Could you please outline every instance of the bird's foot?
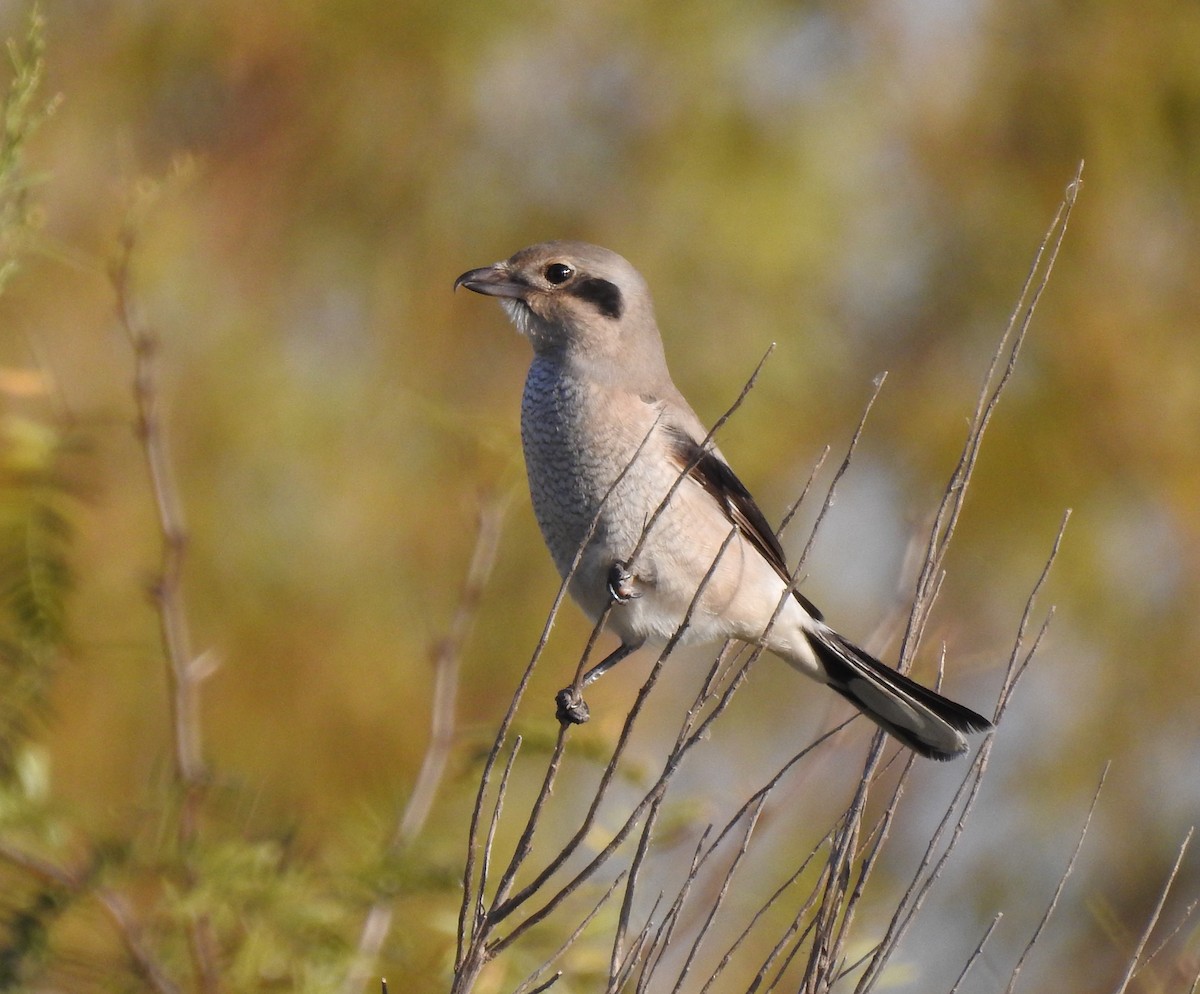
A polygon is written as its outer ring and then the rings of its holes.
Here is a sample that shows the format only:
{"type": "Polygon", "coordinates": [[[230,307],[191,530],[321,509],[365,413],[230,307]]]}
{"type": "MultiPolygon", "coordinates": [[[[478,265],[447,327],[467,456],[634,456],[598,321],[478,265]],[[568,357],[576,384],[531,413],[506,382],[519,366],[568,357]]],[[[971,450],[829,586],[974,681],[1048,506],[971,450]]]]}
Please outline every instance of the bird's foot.
{"type": "Polygon", "coordinates": [[[561,725],[586,723],[590,717],[590,712],[580,690],[573,686],[569,686],[559,691],[556,697],[556,716],[561,725]]]}
{"type": "Polygon", "coordinates": [[[610,568],[607,580],[607,589],[614,604],[624,604],[641,596],[641,592],[635,587],[636,577],[628,570],[628,564],[617,559],[610,568]]]}

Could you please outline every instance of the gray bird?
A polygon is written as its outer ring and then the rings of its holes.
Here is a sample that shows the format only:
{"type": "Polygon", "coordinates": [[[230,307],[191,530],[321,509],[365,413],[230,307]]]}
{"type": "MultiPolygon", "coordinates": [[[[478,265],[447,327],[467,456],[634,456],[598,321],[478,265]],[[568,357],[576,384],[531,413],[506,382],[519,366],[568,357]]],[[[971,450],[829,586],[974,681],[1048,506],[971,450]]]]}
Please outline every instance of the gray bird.
{"type": "MultiPolygon", "coordinates": [[[[571,595],[594,623],[611,603],[608,625],[622,644],[583,677],[583,687],[645,643],[660,644],[673,637],[695,599],[683,642],[700,643],[734,638],[765,646],[804,674],[832,688],[905,745],[925,756],[945,761],[967,751],[965,733],[990,729],[990,721],[889,668],[830,628],[814,605],[793,590],[764,636],[790,581],[784,552],[770,525],[717,447],[703,444],[708,432],[670,378],[648,288],[641,276],[621,255],[580,242],[553,241],[523,249],[505,261],[463,273],[453,285],[498,298],[505,312],[535,350],[523,393],[521,430],[532,503],[542,534],[561,576],[566,576],[594,521],[595,525],[569,586],[571,595]],[[643,530],[681,475],[683,479],[643,538],[643,530]],[[696,594],[711,567],[710,581],[696,594]]],[[[586,721],[586,708],[571,687],[559,694],[559,719],[586,721]]]]}

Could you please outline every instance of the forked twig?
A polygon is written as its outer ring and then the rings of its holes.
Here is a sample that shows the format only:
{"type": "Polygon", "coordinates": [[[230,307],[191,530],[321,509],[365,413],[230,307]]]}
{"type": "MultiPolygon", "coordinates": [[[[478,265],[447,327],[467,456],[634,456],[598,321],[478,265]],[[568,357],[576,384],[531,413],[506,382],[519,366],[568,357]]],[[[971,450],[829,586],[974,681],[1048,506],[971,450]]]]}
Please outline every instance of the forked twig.
{"type": "Polygon", "coordinates": [[[188,534],[167,448],[161,415],[158,361],[162,342],[157,332],[135,314],[132,284],[132,261],[138,231],[132,218],[128,218],[120,234],[118,254],[111,268],[117,318],[134,354],[133,394],[136,408],[135,432],[140,443],[149,478],[163,542],[159,575],[150,589],[158,612],[168,668],[175,768],[186,795],[181,818],[185,842],[193,833],[197,795],[206,777],[198,709],[198,676],[188,620],[181,598],[181,582],[188,541],[188,534]]]}
{"type": "MultiPolygon", "coordinates": [[[[188,541],[188,534],[167,448],[160,408],[158,360],[162,341],[155,330],[134,313],[131,264],[139,230],[132,210],[121,228],[117,253],[110,270],[118,322],[132,349],[134,360],[133,394],[136,408],[135,429],[147,468],[162,541],[159,574],[151,587],[163,642],[168,686],[175,776],[180,786],[178,840],[185,852],[195,839],[201,799],[208,777],[203,755],[199,703],[199,684],[212,671],[207,656],[194,654],[188,618],[183,604],[181,585],[188,541]]],[[[200,991],[215,994],[221,984],[217,971],[217,946],[207,914],[194,915],[189,924],[189,946],[200,991]]]]}

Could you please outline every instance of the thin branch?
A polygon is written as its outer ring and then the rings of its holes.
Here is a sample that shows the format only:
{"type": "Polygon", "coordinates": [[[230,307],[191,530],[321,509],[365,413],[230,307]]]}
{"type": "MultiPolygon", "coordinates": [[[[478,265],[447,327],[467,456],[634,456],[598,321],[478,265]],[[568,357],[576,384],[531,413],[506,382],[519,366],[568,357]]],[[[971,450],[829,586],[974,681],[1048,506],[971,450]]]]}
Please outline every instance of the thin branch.
{"type": "MultiPolygon", "coordinates": [[[[624,878],[624,873],[619,873],[601,897],[553,954],[531,973],[529,977],[514,990],[512,994],[523,994],[530,985],[535,982],[538,976],[552,964],[563,956],[566,952],[579,938],[587,927],[599,912],[610,900],[624,878]]],[[[538,990],[546,989],[543,984],[538,990]]],[[[554,978],[561,975],[561,971],[554,978]]]]}
{"type": "MultiPolygon", "coordinates": [[[[608,845],[538,910],[534,912],[505,937],[495,942],[495,951],[505,948],[533,925],[545,918],[555,907],[603,865],[625,841],[639,818],[666,788],[687,752],[701,739],[704,730],[724,709],[720,703],[701,725],[699,729],[669,755],[659,778],[638,804],[608,845]]],[[[622,748],[634,720],[654,684],[663,665],[688,627],[692,613],[710,582],[725,553],[738,533],[734,527],[729,532],[699,586],[679,628],[662,652],[641,690],[622,731],[617,748],[622,748]]],[[[536,894],[565,859],[560,852],[533,882],[503,906],[494,910],[497,921],[536,894]]],[[[722,698],[726,705],[738,683],[734,684],[722,698]]],[[[747,666],[757,657],[753,655],[747,666]]]]}
{"type": "Polygon", "coordinates": [[[678,490],[688,478],[690,474],[708,453],[716,435],[743,403],[755,385],[762,369],[776,347],[776,343],[772,342],[762,356],[750,376],[746,381],[736,399],[715,423],[698,446],[692,458],[683,466],[671,487],[646,522],[633,551],[628,558],[629,569],[633,571],[633,566],[651,530],[678,490]]]}
{"type": "MultiPolygon", "coordinates": [[[[434,690],[431,705],[431,727],[424,757],[410,797],[398,821],[387,849],[388,854],[394,855],[410,844],[423,828],[442,780],[454,741],[459,668],[463,649],[474,623],[483,592],[494,565],[506,502],[492,498],[484,502],[480,509],[475,543],[463,587],[446,636],[438,644],[433,658],[434,690]]],[[[390,896],[380,896],[368,909],[355,953],[342,986],[343,994],[351,994],[362,989],[373,971],[392,924],[394,909],[390,896]]]]}
{"type": "Polygon", "coordinates": [[[136,225],[130,218],[122,228],[118,254],[111,271],[118,322],[132,349],[134,361],[133,393],[136,407],[135,430],[146,464],[163,542],[159,575],[151,590],[158,612],[167,661],[176,774],[188,797],[183,812],[185,842],[194,831],[195,795],[207,776],[202,755],[197,688],[189,624],[182,601],[180,588],[188,541],[188,535],[163,431],[158,362],[162,342],[156,331],[134,314],[132,282],[132,258],[137,239],[136,225]]]}
{"type": "Polygon", "coordinates": [[[560,980],[563,975],[562,971],[558,971],[549,979],[530,992],[530,994],[542,994],[560,980]]]}
{"type": "MultiPolygon", "coordinates": [[[[453,994],[470,990],[479,971],[487,961],[486,934],[486,916],[484,895],[488,880],[491,853],[507,790],[507,784],[522,742],[521,736],[516,736],[497,789],[495,802],[484,842],[480,864],[478,890],[472,890],[476,845],[469,846],[465,864],[463,885],[464,895],[459,912],[454,982],[451,989],[453,994]]],[[[481,818],[482,799],[486,796],[491,767],[485,765],[475,806],[472,815],[472,838],[477,823],[481,818]]]]}
{"type": "Polygon", "coordinates": [[[999,693],[993,719],[994,723],[998,724],[1009,703],[1013,690],[1027,667],[1044,633],[1053,611],[1052,607],[1032,648],[1021,663],[1016,664],[1022,648],[1035,603],[1047,579],[1060,550],[1062,542],[1072,511],[1067,508],[1062,518],[1049,555],[1044,566],[1027,599],[1019,624],[1004,682],[999,693]]]}
{"type": "Polygon", "coordinates": [[[720,883],[718,890],[708,909],[700,928],[696,932],[684,963],[681,968],[671,994],[677,994],[681,990],[701,946],[709,931],[718,912],[723,904],[732,880],[748,849],[749,844],[766,800],[766,795],[763,795],[751,811],[747,820],[741,843],[720,883]]]}
{"type": "Polygon", "coordinates": [[[1089,828],[1106,778],[1111,766],[1110,762],[1105,765],[1095,789],[1088,812],[1071,856],[1059,880],[1046,910],[1013,968],[1005,994],[1012,994],[1021,971],[1028,956],[1041,936],[1055,909],[1073,869],[1089,828]]]}
{"type": "Polygon", "coordinates": [[[1113,994],[1123,994],[1139,967],[1142,953],[1157,923],[1182,863],[1194,833],[1194,828],[1190,828],[1178,850],[1175,861],[1160,891],[1158,899],[1131,957],[1125,974],[1113,994]]]}
{"type": "Polygon", "coordinates": [[[481,864],[479,890],[477,898],[475,928],[476,933],[484,925],[485,891],[489,876],[490,861],[496,834],[498,830],[510,776],[523,740],[521,736],[517,736],[502,775],[497,792],[496,800],[486,836],[481,864]]]}
{"type": "Polygon", "coordinates": [[[446,637],[438,643],[433,662],[435,679],[429,740],[417,779],[392,841],[393,850],[406,846],[419,834],[426,821],[443,776],[454,738],[459,668],[464,646],[474,624],[485,587],[494,566],[507,501],[490,499],[480,508],[476,539],[465,581],[446,637]]]}
{"type": "Polygon", "coordinates": [[[1046,287],[1065,236],[1071,213],[1082,184],[1082,160],[1036,253],[1029,272],[982,383],[976,409],[960,459],[951,476],[931,529],[924,566],[916,584],[909,626],[902,643],[901,666],[915,653],[917,633],[930,606],[929,595],[936,576],[941,571],[944,558],[961,512],[986,429],[1013,371],[1037,305],[1046,287]],[[1007,359],[998,380],[992,385],[1007,349],[1007,359]]]}
{"type": "Polygon", "coordinates": [[[962,970],[948,994],[957,994],[958,990],[972,967],[982,954],[984,948],[1003,916],[1003,913],[997,913],[994,917],[978,943],[966,961],[962,970]]]}
{"type": "Polygon", "coordinates": [[[807,559],[816,540],[821,524],[833,504],[837,486],[848,469],[864,430],[871,411],[881,392],[888,373],[884,371],[874,378],[872,391],[864,407],[846,450],[845,454],[827,490],[825,499],[818,513],[805,546],[801,554],[787,594],[789,596],[800,570],[807,559]]]}
{"type": "Polygon", "coordinates": [[[182,988],[167,975],[160,963],[151,955],[144,941],[141,928],[134,918],[131,908],[124,896],[108,888],[100,888],[95,891],[95,896],[117,930],[137,971],[158,994],[182,994],[182,988]]]}
{"type": "MultiPolygon", "coordinates": [[[[564,745],[567,726],[560,726],[556,747],[543,782],[543,788],[531,812],[515,854],[497,891],[490,919],[495,922],[501,921],[539,889],[576,850],[589,831],[613,776],[643,702],[656,681],[663,663],[687,628],[699,598],[729,545],[736,536],[736,530],[731,530],[696,593],[675,636],[667,644],[625,721],[620,737],[581,825],[571,839],[535,878],[517,894],[509,899],[508,891],[518,868],[528,854],[541,809],[553,785],[564,745]]],[[[740,407],[757,381],[762,369],[776,346],[772,342],[735,399],[706,435],[692,462],[682,468],[672,486],[642,527],[639,539],[628,561],[635,561],[648,534],[694,466],[707,450],[716,434],[740,407]]],[[[579,686],[586,662],[611,609],[610,603],[597,622],[576,671],[575,686],[579,686]]],[[[601,509],[640,454],[658,425],[657,419],[601,502],[601,509]]],[[[571,571],[577,567],[599,520],[599,509],[577,552],[571,571]]]]}
{"type": "MultiPolygon", "coordinates": [[[[195,839],[202,795],[208,776],[203,756],[199,703],[199,685],[211,671],[211,662],[193,652],[189,621],[183,603],[181,586],[188,542],[188,534],[167,448],[160,406],[158,359],[162,342],[156,331],[133,313],[132,261],[138,230],[131,211],[121,229],[118,252],[110,271],[118,323],[128,339],[134,358],[133,394],[136,408],[135,428],[147,469],[162,540],[159,575],[151,587],[166,658],[175,775],[181,789],[178,832],[180,847],[186,853],[195,839]]],[[[195,915],[188,926],[190,950],[199,988],[205,994],[214,994],[221,988],[217,967],[217,946],[207,915],[195,915]]],[[[186,871],[189,887],[195,883],[190,866],[186,871]]]]}
{"type": "Polygon", "coordinates": [[[826,443],[814,463],[804,486],[799,494],[785,512],[776,534],[782,536],[799,510],[807,496],[827,458],[832,450],[830,445],[826,443]]]}
{"type": "Polygon", "coordinates": [[[1200,904],[1200,900],[1193,900],[1184,910],[1177,923],[1161,940],[1154,950],[1147,954],[1138,966],[1134,974],[1136,978],[1167,946],[1191,919],[1200,904]]]}

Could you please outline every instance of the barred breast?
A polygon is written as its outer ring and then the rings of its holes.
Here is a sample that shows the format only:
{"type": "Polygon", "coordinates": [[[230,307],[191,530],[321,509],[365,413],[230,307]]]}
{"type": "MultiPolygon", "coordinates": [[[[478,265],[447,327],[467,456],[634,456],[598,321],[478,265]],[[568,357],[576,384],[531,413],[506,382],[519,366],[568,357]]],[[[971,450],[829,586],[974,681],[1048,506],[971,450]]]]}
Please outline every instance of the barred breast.
{"type": "MultiPolygon", "coordinates": [[[[522,401],[522,439],[533,508],[544,539],[561,576],[565,576],[605,496],[653,424],[653,412],[645,407],[645,417],[615,419],[610,409],[616,400],[602,385],[573,376],[559,361],[537,356],[529,369],[522,401]]],[[[576,572],[571,592],[586,612],[596,618],[607,601],[606,582],[612,561],[630,556],[646,520],[669,485],[647,489],[644,473],[628,474],[605,505],[589,547],[576,572]]]]}

